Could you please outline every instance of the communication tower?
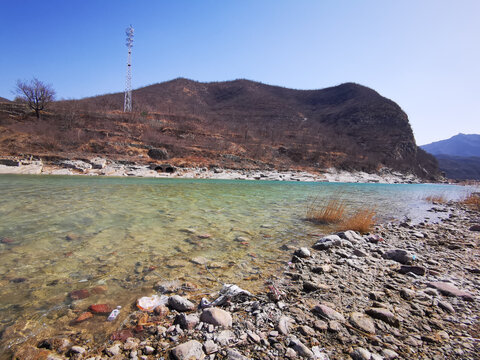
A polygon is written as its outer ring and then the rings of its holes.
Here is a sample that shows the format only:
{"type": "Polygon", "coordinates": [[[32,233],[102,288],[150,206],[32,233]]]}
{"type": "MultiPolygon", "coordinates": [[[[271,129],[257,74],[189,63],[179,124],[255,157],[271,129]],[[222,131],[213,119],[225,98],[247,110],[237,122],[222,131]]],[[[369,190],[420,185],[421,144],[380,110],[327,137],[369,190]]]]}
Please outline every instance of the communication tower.
{"type": "Polygon", "coordinates": [[[126,82],[125,91],[124,108],[124,112],[132,112],[132,98],[131,77],[132,79],[131,70],[131,56],[133,44],[134,29],[131,24],[126,30],[126,45],[128,50],[127,65],[126,82]]]}

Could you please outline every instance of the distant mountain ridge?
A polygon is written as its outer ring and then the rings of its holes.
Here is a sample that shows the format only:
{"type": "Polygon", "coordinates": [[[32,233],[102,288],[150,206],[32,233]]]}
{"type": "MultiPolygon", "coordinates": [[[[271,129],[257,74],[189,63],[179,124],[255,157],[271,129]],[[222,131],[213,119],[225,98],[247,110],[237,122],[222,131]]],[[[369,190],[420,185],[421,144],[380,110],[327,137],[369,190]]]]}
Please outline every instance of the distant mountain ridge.
{"type": "MultiPolygon", "coordinates": [[[[242,79],[232,81],[204,83],[181,78],[133,90],[133,114],[122,114],[124,93],[109,94],[72,101],[60,101],[55,104],[56,114],[68,120],[70,139],[60,140],[67,133],[59,131],[56,140],[61,142],[62,151],[82,151],[82,155],[90,153],[105,153],[113,156],[149,158],[144,149],[151,147],[166,149],[165,159],[174,164],[194,164],[203,166],[275,168],[284,169],[304,168],[321,170],[331,167],[347,170],[375,172],[384,167],[433,179],[439,174],[436,159],[417,147],[407,116],[396,103],[382,96],[372,89],[355,83],[347,83],[319,90],[295,90],[242,79]],[[129,150],[119,148],[120,144],[128,144],[129,150]]],[[[21,148],[10,139],[9,148],[21,148]]],[[[54,133],[54,128],[44,134],[54,133]]]]}
{"type": "Polygon", "coordinates": [[[447,139],[420,146],[422,148],[426,151],[434,155],[445,155],[465,157],[469,157],[473,156],[480,157],[480,135],[474,134],[464,134],[460,133],[448,139],[447,139]]]}
{"type": "Polygon", "coordinates": [[[438,161],[440,170],[442,170],[448,178],[460,180],[480,180],[480,135],[474,134],[464,134],[460,133],[448,139],[421,146],[426,151],[434,155],[438,161]]]}

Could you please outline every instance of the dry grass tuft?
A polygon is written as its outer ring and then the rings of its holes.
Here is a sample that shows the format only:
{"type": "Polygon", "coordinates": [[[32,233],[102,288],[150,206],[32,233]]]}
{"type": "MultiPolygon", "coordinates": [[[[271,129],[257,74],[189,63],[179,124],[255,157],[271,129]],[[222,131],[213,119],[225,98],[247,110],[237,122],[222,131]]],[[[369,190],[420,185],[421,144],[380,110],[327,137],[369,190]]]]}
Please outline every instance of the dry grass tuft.
{"type": "Polygon", "coordinates": [[[375,224],[376,211],[373,209],[359,209],[351,216],[347,218],[340,223],[337,228],[338,231],[352,230],[357,231],[363,234],[367,233],[373,230],[373,227],[375,224]]]}
{"type": "Polygon", "coordinates": [[[342,219],[346,209],[346,204],[344,200],[340,198],[330,198],[327,204],[319,205],[319,198],[312,201],[307,208],[306,215],[307,220],[309,220],[319,224],[331,224],[340,222],[342,219]]]}
{"type": "Polygon", "coordinates": [[[443,204],[447,202],[447,201],[444,195],[430,195],[425,198],[425,200],[432,203],[443,204]]]}
{"type": "Polygon", "coordinates": [[[461,202],[466,205],[470,208],[477,211],[480,211],[480,194],[478,193],[473,193],[469,195],[461,202]]]}

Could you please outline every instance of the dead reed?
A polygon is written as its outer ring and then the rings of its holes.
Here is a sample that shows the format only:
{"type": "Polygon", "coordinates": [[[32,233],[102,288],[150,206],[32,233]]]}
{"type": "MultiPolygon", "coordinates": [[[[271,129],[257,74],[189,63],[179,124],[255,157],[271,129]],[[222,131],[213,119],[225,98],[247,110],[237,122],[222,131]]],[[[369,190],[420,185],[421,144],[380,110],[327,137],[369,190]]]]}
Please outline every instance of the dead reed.
{"type": "Polygon", "coordinates": [[[320,200],[316,198],[307,206],[306,219],[319,224],[332,224],[340,222],[342,219],[346,209],[346,202],[341,198],[332,198],[328,199],[328,202],[322,204],[320,200]]]}
{"type": "Polygon", "coordinates": [[[473,193],[469,195],[461,202],[466,205],[470,208],[477,211],[480,211],[480,193],[473,193]]]}
{"type": "Polygon", "coordinates": [[[373,209],[358,209],[349,217],[339,223],[337,227],[337,231],[343,231],[350,230],[357,231],[363,234],[367,233],[373,230],[373,227],[375,224],[376,211],[373,209]]]}
{"type": "Polygon", "coordinates": [[[429,195],[431,196],[427,196],[424,200],[431,203],[442,204],[446,203],[447,201],[444,195],[429,195]]]}

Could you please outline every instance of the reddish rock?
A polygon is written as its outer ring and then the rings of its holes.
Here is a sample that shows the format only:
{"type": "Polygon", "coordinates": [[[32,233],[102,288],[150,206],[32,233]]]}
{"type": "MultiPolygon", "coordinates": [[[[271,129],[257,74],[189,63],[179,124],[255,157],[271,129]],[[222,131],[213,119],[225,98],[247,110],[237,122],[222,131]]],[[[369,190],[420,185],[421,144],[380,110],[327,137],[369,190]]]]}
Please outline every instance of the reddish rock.
{"type": "Polygon", "coordinates": [[[76,300],[88,298],[90,296],[90,292],[86,289],[82,289],[80,290],[76,290],[69,293],[69,296],[72,300],[76,300]]]}
{"type": "Polygon", "coordinates": [[[169,313],[169,309],[164,305],[158,305],[154,310],[154,312],[157,316],[162,317],[166,317],[169,313]]]}
{"type": "Polygon", "coordinates": [[[101,294],[107,292],[107,287],[105,286],[97,286],[93,288],[92,287],[91,292],[93,294],[101,294]]]}
{"type": "Polygon", "coordinates": [[[118,340],[124,342],[129,338],[134,336],[133,332],[131,330],[125,329],[124,330],[116,331],[110,336],[111,340],[114,341],[118,340]]]}
{"type": "Polygon", "coordinates": [[[90,312],[83,312],[75,321],[76,323],[80,323],[89,319],[93,317],[93,314],[90,312]]]}
{"type": "Polygon", "coordinates": [[[142,325],[136,325],[134,328],[134,332],[136,333],[140,333],[144,331],[144,329],[142,325]]]}
{"type": "Polygon", "coordinates": [[[1,243],[6,244],[10,244],[14,242],[14,240],[10,238],[4,237],[5,238],[1,238],[0,241],[1,243]]]}
{"type": "Polygon", "coordinates": [[[109,314],[112,310],[112,309],[109,305],[105,304],[93,304],[88,308],[92,313],[97,314],[109,314]]]}
{"type": "Polygon", "coordinates": [[[211,235],[209,234],[202,234],[198,235],[198,238],[203,239],[207,239],[211,237],[211,235]]]}

